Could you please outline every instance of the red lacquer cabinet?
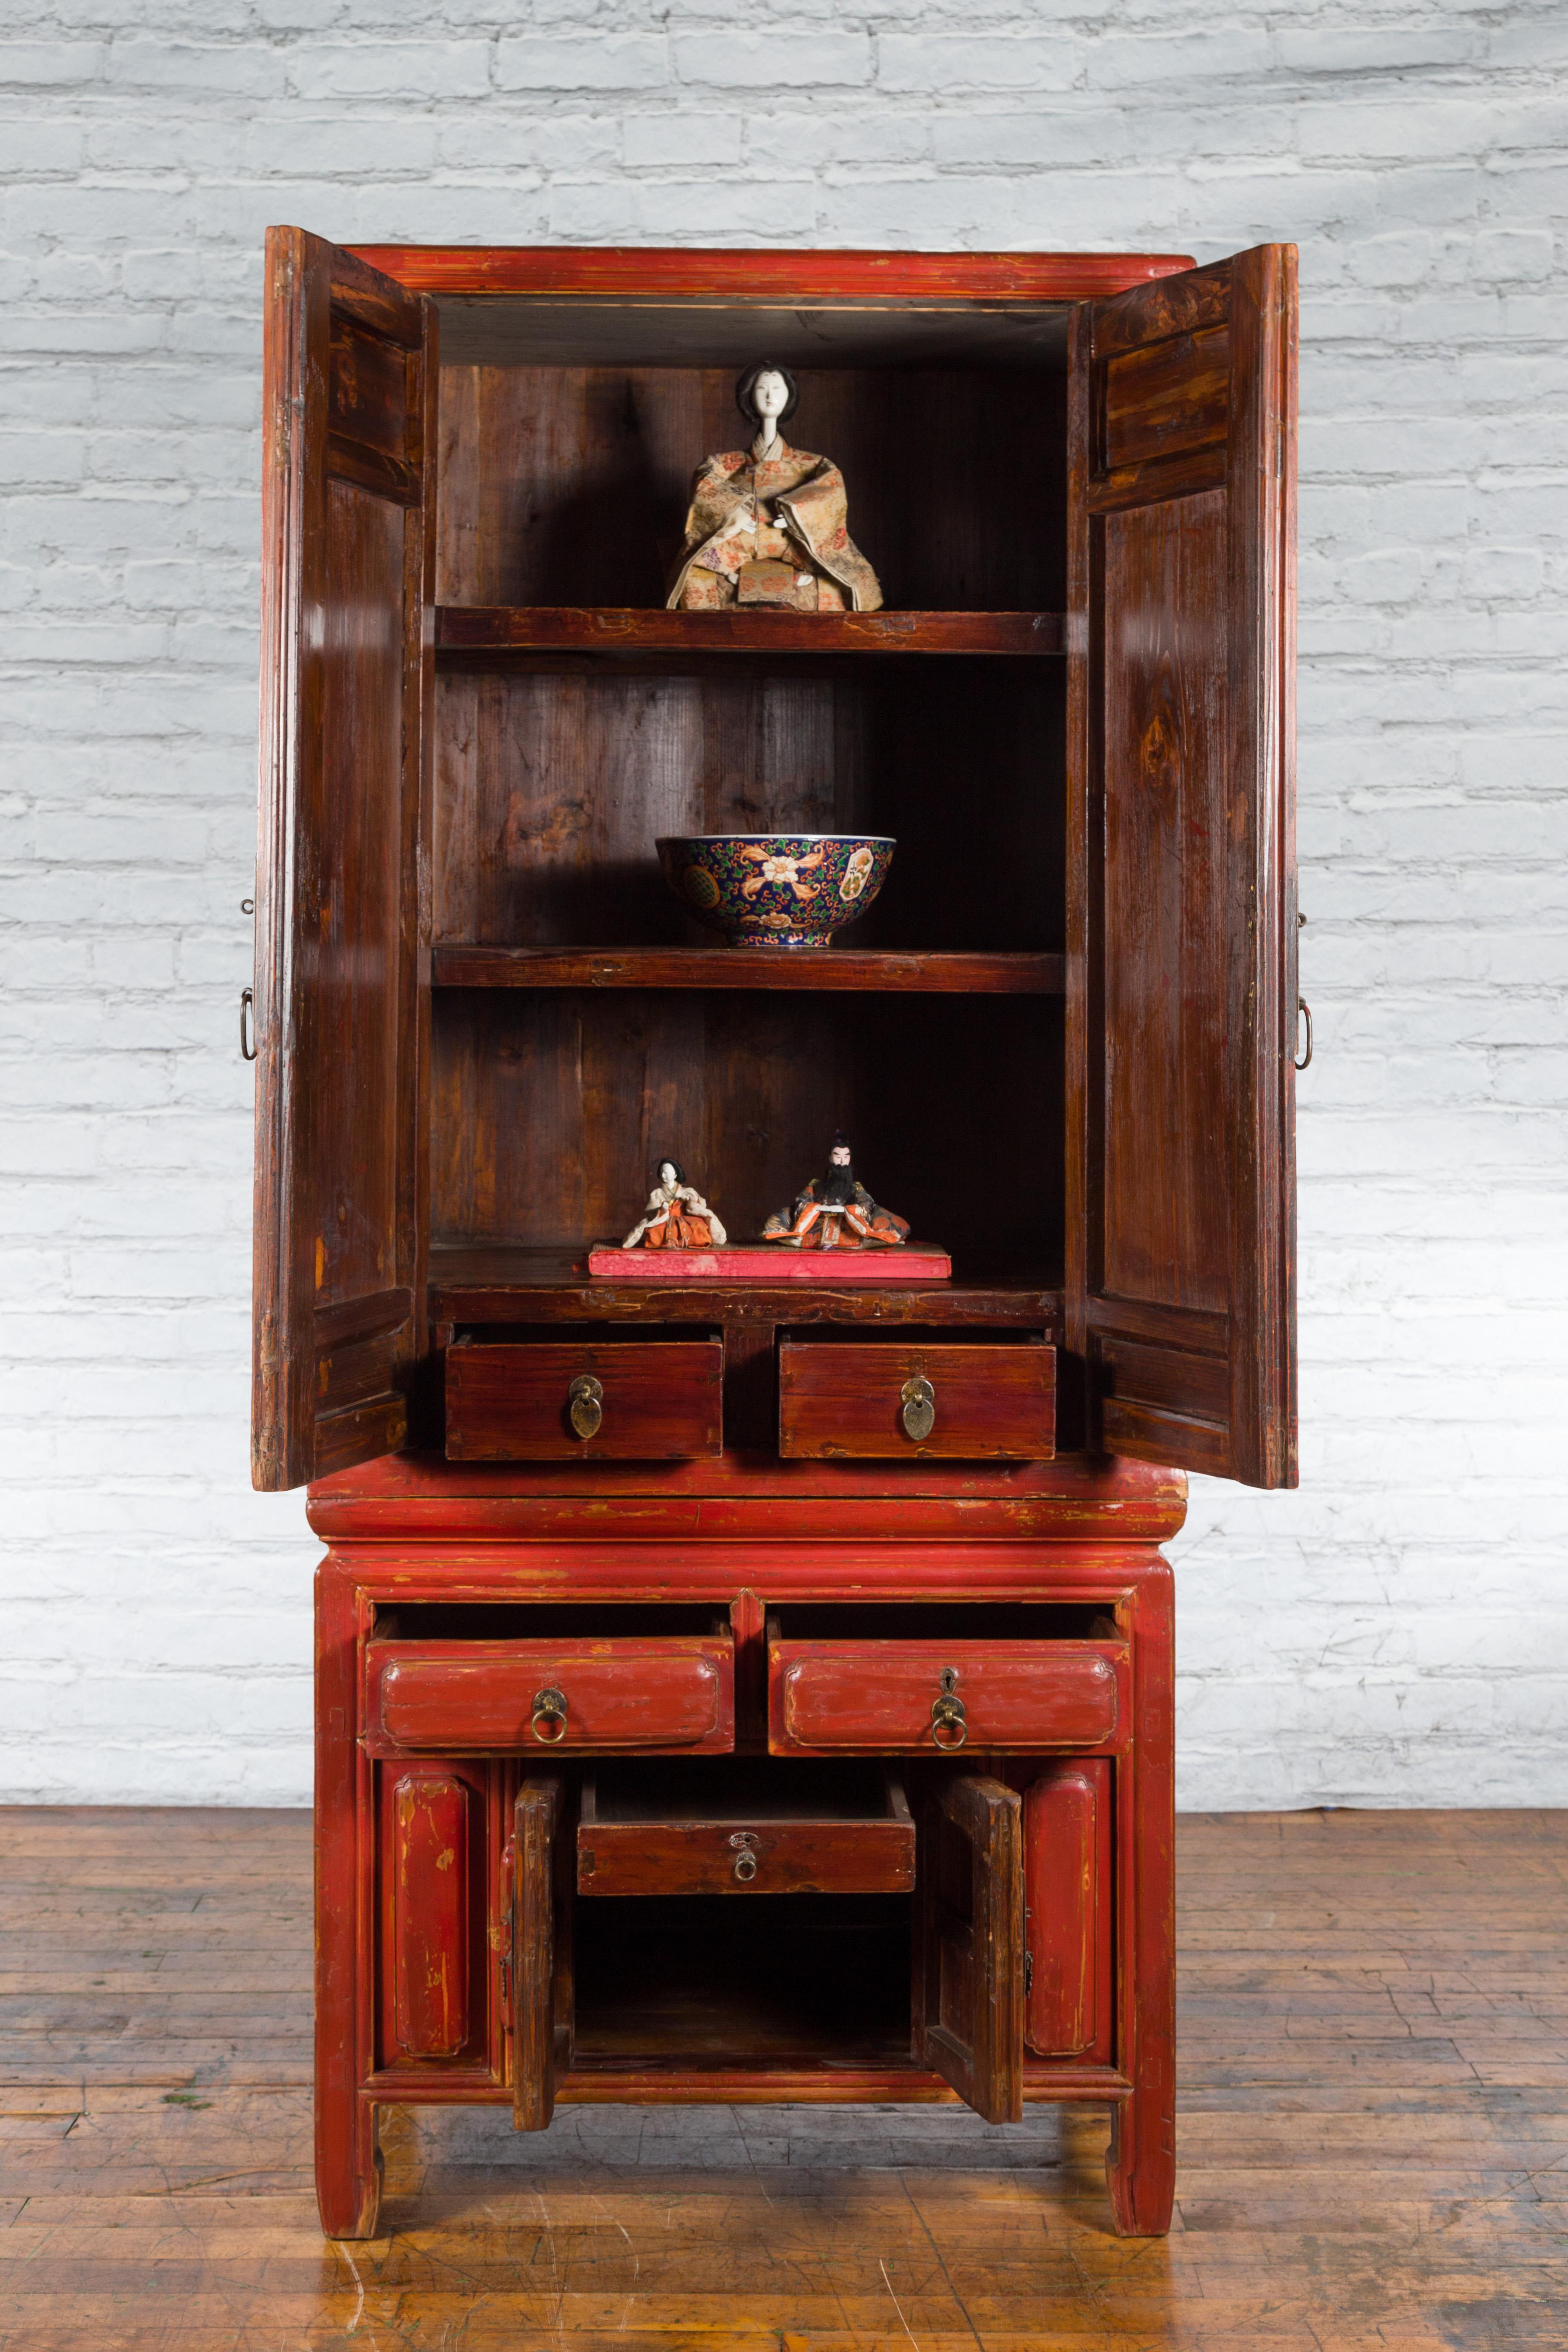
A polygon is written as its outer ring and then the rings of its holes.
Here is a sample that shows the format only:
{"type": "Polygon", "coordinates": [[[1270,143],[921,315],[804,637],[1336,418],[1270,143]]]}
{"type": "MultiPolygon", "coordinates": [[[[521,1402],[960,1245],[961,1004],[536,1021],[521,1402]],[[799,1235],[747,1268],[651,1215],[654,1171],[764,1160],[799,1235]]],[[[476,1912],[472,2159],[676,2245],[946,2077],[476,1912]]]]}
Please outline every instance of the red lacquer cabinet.
{"type": "Polygon", "coordinates": [[[254,1464],[258,1486],[305,1485],[318,1534],[318,2179],[325,2230],[350,2238],[376,2226],[380,2105],[494,2100],[540,2129],[558,2101],[962,2100],[999,2124],[1034,2099],[1101,2101],[1116,2117],[1108,2179],[1120,2230],[1163,2231],[1173,2190],[1171,1585],[1158,1546],[1181,1525],[1188,1468],[1268,1486],[1294,1483],[1292,746],[1295,253],[1266,247],[1200,270],[1177,257],[335,247],[288,229],[268,237],[254,1464]],[[798,442],[836,458],[888,603],[878,614],[668,613],[662,596],[696,461],[735,442],[734,373],[763,357],[799,373],[798,442]],[[636,1221],[655,1154],[678,1155],[740,1235],[790,1197],[840,1127],[878,1192],[953,1254],[951,1281],[595,1281],[585,1252],[636,1221]],[[657,834],[854,829],[898,837],[889,884],[844,947],[763,954],[707,945],[658,877],[657,834]],[[935,1410],[900,1410],[917,1375],[935,1410]]]}

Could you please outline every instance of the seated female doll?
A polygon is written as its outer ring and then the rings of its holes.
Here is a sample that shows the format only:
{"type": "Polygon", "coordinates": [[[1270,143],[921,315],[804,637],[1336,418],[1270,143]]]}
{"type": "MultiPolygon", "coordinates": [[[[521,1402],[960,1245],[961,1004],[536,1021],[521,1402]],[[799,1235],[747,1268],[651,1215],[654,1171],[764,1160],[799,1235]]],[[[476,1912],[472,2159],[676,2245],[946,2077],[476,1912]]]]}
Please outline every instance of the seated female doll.
{"type": "Polygon", "coordinates": [[[796,382],[789,371],[767,363],[747,371],[736,383],[736,405],[757,430],[750,449],[710,456],[695,476],[683,549],[667,605],[689,612],[753,604],[803,612],[875,612],[884,602],[876,573],[847,533],[847,490],[842,474],[829,459],[788,446],[777,429],[797,405],[796,382]]]}
{"type": "Polygon", "coordinates": [[[700,1193],[686,1183],[679,1165],[668,1158],[658,1161],[656,1182],[643,1217],[623,1243],[622,1249],[708,1249],[723,1246],[727,1239],[725,1228],[700,1193]]]}

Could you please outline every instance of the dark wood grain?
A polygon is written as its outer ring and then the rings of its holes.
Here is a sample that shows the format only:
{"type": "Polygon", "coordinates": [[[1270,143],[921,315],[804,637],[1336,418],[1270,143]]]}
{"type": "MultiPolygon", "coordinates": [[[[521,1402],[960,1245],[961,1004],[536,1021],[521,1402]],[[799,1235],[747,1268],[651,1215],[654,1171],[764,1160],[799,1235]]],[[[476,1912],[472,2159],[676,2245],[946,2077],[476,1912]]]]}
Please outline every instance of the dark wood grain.
{"type": "Polygon", "coordinates": [[[417,291],[479,295],[510,293],[611,296],[640,299],[660,295],[812,303],[839,298],[912,302],[945,296],[959,303],[1003,299],[1082,301],[1194,267],[1180,255],[1021,252],[943,254],[878,250],[443,246],[382,243],[352,249],[367,266],[417,291]]]}
{"type": "Polygon", "coordinates": [[[717,1455],[722,1449],[723,1348],[720,1340],[608,1342],[588,1339],[514,1345],[466,1342],[447,1351],[446,1366],[447,1454],[453,1461],[686,1459],[717,1455]],[[568,1417],[572,1382],[589,1376],[600,1383],[602,1422],[593,1435],[580,1437],[568,1417]]]}
{"type": "Polygon", "coordinates": [[[808,1322],[957,1325],[1055,1326],[1060,1318],[1062,1295],[1042,1268],[967,1273],[961,1267],[950,1284],[918,1284],[904,1292],[882,1284],[770,1282],[756,1277],[737,1287],[721,1282],[636,1284],[588,1278],[585,1255],[567,1248],[448,1243],[432,1251],[431,1317],[467,1324],[593,1322],[661,1324],[717,1320],[728,1327],[808,1322]]]}
{"type": "Polygon", "coordinates": [[[513,1916],[510,1923],[513,2032],[510,2060],[513,2124],[518,2131],[542,2131],[552,2120],[556,2095],[556,1847],[564,1812],[563,1786],[556,1776],[541,1774],[525,1780],[517,1792],[513,1837],[513,1916]]]}
{"type": "Polygon", "coordinates": [[[740,1244],[752,1238],[826,1162],[836,1129],[850,1137],[862,1180],[925,1241],[977,1269],[1052,1267],[1060,1256],[1059,999],[989,996],[981,1021],[962,994],[563,990],[444,990],[436,1000],[434,1028],[434,1241],[570,1249],[624,1237],[642,1213],[657,1156],[672,1152],[740,1244]]]}
{"type": "MultiPolygon", "coordinates": [[[[692,474],[708,454],[735,449],[743,437],[733,404],[733,367],[511,365],[447,366],[441,394],[442,511],[437,598],[442,608],[603,608],[616,629],[639,626],[629,608],[644,607],[649,646],[723,645],[729,621],[710,632],[710,615],[668,615],[662,609],[682,537],[692,474]]],[[[922,368],[917,362],[901,367],[810,367],[796,371],[801,402],[789,425],[792,445],[831,457],[848,483],[850,531],[876,570],[890,614],[864,639],[860,625],[829,621],[823,646],[897,643],[903,629],[938,614],[963,637],[963,615],[1006,615],[1006,653],[1035,641],[1034,615],[1055,635],[1064,600],[1060,448],[1063,383],[1059,368],[922,368]],[[909,451],[942,452],[921,469],[919,497],[910,496],[909,451]]],[[[737,614],[738,644],[789,646],[799,620],[737,614]]],[[[574,625],[579,644],[595,642],[588,621],[574,625]]]]}
{"type": "Polygon", "coordinates": [[[1016,2122],[1023,2113],[1024,1939],[1024,1868],[1020,1801],[1016,1792],[996,1780],[961,1774],[934,1789],[921,1820],[916,2008],[917,2042],[926,2061],[989,2123],[1016,2122]]]}
{"type": "Polygon", "coordinates": [[[1049,1459],[1055,1453],[1056,1350],[1049,1346],[922,1345],[912,1348],[882,1342],[863,1347],[808,1341],[780,1342],[778,1449],[782,1457],[868,1458],[1049,1459]],[[910,1439],[902,1423],[902,1391],[908,1380],[922,1377],[935,1391],[935,1423],[924,1439],[910,1439]]]}
{"type": "Polygon", "coordinates": [[[727,989],[816,992],[852,990],[904,993],[1060,994],[1064,987],[1063,960],[1058,956],[1001,952],[941,952],[926,955],[889,950],[803,949],[776,953],[726,949],[554,949],[448,943],[436,950],[432,959],[432,983],[441,987],[727,989]]]}
{"type": "Polygon", "coordinates": [[[1103,1747],[1125,1732],[1127,1657],[1121,1645],[1081,1643],[905,1639],[892,1632],[878,1641],[769,1641],[770,1749],[776,1754],[917,1753],[931,1756],[950,1752],[933,1735],[933,1703],[949,1688],[963,1704],[966,1737],[959,1744],[979,1753],[1103,1747]]]}
{"type": "Polygon", "coordinates": [[[258,1037],[253,1476],[260,1487],[288,1486],[397,1445],[406,1428],[406,1392],[423,1347],[425,1014],[420,983],[422,780],[427,749],[436,347],[433,307],[317,239],[280,229],[268,242],[261,798],[257,925],[258,1037]],[[406,1318],[346,1340],[342,1311],[396,1294],[408,1300],[406,1318]]]}
{"type": "Polygon", "coordinates": [[[367,1668],[366,1736],[379,1753],[431,1749],[538,1755],[544,1743],[534,1725],[536,1697],[543,1688],[558,1692],[564,1701],[564,1727],[549,1744],[563,1753],[637,1750],[727,1752],[733,1743],[733,1663],[728,1637],[625,1635],[595,1643],[544,1639],[491,1643],[390,1641],[374,1643],[367,1668]]]}
{"type": "Polygon", "coordinates": [[[882,834],[899,844],[879,900],[841,939],[840,947],[1056,952],[1062,947],[1062,665],[991,660],[816,663],[804,656],[795,664],[721,663],[672,670],[591,662],[513,672],[446,672],[437,679],[435,929],[437,941],[568,947],[715,944],[665,887],[653,845],[659,835],[797,831],[882,834]]]}
{"type": "Polygon", "coordinates": [[[1086,310],[1075,325],[1071,369],[1069,761],[1067,1225],[1070,1343],[1088,1365],[1089,1441],[1266,1486],[1295,1484],[1293,1071],[1294,1032],[1293,667],[1295,252],[1275,246],[1086,310]]]}
{"type": "Polygon", "coordinates": [[[651,654],[721,655],[731,652],[766,656],[792,653],[823,656],[843,653],[1027,656],[1057,655],[1065,651],[1065,621],[1060,612],[950,612],[908,611],[809,615],[743,608],[710,613],[669,612],[662,608],[472,606],[442,605],[437,613],[437,656],[552,652],[596,652],[630,657],[651,654]]]}

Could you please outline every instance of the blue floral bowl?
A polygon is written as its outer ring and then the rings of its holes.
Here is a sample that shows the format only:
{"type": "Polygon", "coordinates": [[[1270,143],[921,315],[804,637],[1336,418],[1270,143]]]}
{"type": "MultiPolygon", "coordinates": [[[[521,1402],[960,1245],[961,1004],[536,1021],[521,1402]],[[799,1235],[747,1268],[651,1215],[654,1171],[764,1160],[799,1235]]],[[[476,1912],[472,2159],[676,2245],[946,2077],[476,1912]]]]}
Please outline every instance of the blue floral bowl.
{"type": "Polygon", "coordinates": [[[656,843],[666,884],[689,912],[735,946],[771,948],[826,946],[834,932],[866,912],[878,895],[889,867],[896,842],[887,837],[816,835],[661,837],[656,843]]]}

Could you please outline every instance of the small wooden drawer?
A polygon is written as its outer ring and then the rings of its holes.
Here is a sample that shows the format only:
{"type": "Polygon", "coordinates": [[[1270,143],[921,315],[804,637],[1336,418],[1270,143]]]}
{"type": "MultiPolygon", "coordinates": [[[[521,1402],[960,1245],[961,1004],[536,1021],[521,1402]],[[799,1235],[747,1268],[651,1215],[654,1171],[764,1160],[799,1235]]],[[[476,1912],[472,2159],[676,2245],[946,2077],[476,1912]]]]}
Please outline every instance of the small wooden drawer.
{"type": "Polygon", "coordinates": [[[915,1829],[900,1783],[894,1777],[852,1766],[825,1777],[808,1766],[770,1769],[747,1759],[718,1783],[712,1767],[704,1771],[708,1788],[650,1772],[635,1780],[584,1780],[577,1836],[577,1889],[584,1896],[910,1892],[915,1883],[915,1829]]]}
{"type": "Polygon", "coordinates": [[[447,1350],[446,1364],[447,1456],[455,1461],[680,1459],[716,1458],[722,1451],[722,1342],[717,1339],[660,1342],[459,1343],[447,1350]]]}
{"type": "Polygon", "coordinates": [[[770,1751],[776,1754],[1023,1752],[1098,1748],[1114,1741],[1125,1722],[1126,1648],[1122,1643],[1079,1641],[773,1641],[768,1647],[770,1751]]]}
{"type": "Polygon", "coordinates": [[[733,1747],[733,1652],[729,1634],[582,1640],[373,1642],[367,1650],[367,1733],[373,1744],[401,1752],[433,1750],[446,1754],[649,1751],[727,1752],[733,1747]]]}
{"type": "Polygon", "coordinates": [[[887,1341],[855,1344],[784,1340],[779,1349],[779,1451],[785,1457],[1052,1459],[1055,1453],[1056,1349],[1045,1342],[900,1346],[887,1341]]]}

